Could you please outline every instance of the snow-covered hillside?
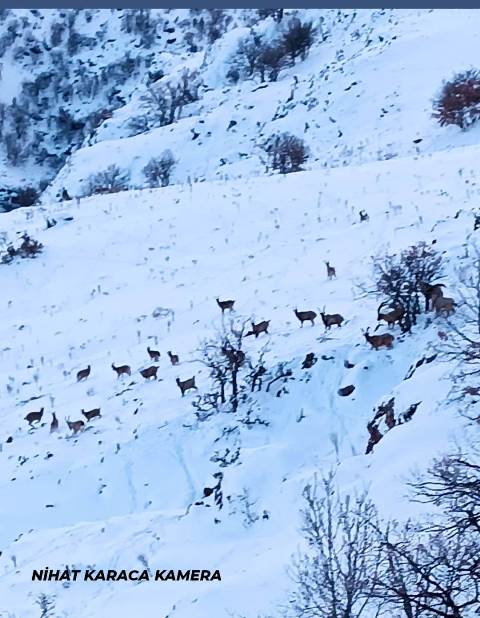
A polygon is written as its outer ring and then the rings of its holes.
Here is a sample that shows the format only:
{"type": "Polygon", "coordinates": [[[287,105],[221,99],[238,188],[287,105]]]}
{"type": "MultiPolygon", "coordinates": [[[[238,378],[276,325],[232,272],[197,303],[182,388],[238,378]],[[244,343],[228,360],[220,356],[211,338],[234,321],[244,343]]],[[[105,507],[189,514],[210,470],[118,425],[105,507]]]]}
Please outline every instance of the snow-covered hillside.
{"type": "MultiPolygon", "coordinates": [[[[421,470],[463,436],[465,424],[455,404],[448,403],[453,365],[438,358],[409,371],[420,360],[434,356],[446,326],[445,317],[423,314],[409,336],[394,326],[394,348],[374,351],[361,333],[377,326],[378,298],[364,291],[373,288],[372,257],[426,241],[444,256],[448,294],[458,299],[458,267],[468,262],[467,244],[474,242],[473,217],[479,202],[477,159],[480,153],[478,127],[467,132],[439,127],[431,117],[431,100],[443,79],[473,63],[478,34],[476,11],[364,11],[345,13],[314,11],[299,12],[330,33],[324,43],[316,42],[305,60],[281,71],[278,82],[241,81],[234,86],[226,81],[227,63],[236,40],[254,19],[248,11],[234,12],[224,35],[194,52],[180,46],[163,61],[172,73],[186,66],[202,74],[202,95],[172,124],[129,137],[126,126],[138,109],[141,85],[130,87],[125,101],[68,159],[42,196],[41,205],[1,214],[0,229],[10,240],[25,232],[45,245],[39,257],[1,265],[0,334],[0,616],[38,618],[40,593],[54,600],[56,617],[80,618],[131,616],[185,618],[275,615],[291,585],[286,569],[300,542],[298,527],[302,490],[315,474],[335,469],[343,491],[367,487],[383,515],[404,519],[422,510],[407,498],[406,480],[414,467],[421,470]],[[191,402],[212,388],[208,370],[201,360],[201,343],[245,322],[270,320],[269,333],[244,339],[244,350],[253,360],[262,356],[267,372],[262,390],[252,393],[236,413],[218,413],[200,421],[191,402]],[[222,582],[32,583],[32,570],[46,568],[221,569],[222,582]],[[266,174],[258,144],[277,130],[302,135],[312,152],[304,171],[283,176],[266,174]],[[130,170],[132,190],[59,202],[60,191],[81,197],[86,178],[112,164],[130,170]],[[364,455],[374,409],[394,396],[398,416],[416,405],[412,419],[387,431],[370,455],[364,455]],[[177,160],[170,187],[143,188],[141,172],[150,159],[169,148],[177,160]],[[323,311],[344,315],[343,327],[325,331],[320,319],[301,328],[293,309],[323,311]],[[103,415],[74,436],[66,423],[99,406],[103,415]],[[146,347],[161,351],[157,380],[145,380],[138,371],[152,365],[146,347]],[[176,382],[195,376],[198,391],[182,398],[176,382]],[[24,415],[45,408],[40,424],[30,430],[24,415]],[[233,312],[222,315],[215,298],[236,300],[233,312]],[[220,481],[222,505],[202,493],[220,481]],[[318,357],[312,369],[301,368],[306,353],[318,357]],[[129,365],[132,373],[118,378],[112,366],[129,365]],[[48,432],[53,411],[61,424],[57,433],[48,432]],[[340,397],[337,390],[350,384],[356,388],[349,397],[340,397]],[[92,366],[87,380],[76,382],[77,371],[92,366]],[[326,260],[336,267],[336,278],[327,277],[326,260]],[[172,367],[166,351],[179,355],[180,363],[172,367]],[[280,370],[290,375],[266,388],[280,370]],[[360,210],[368,211],[369,221],[359,222],[360,210]]],[[[94,12],[92,33],[102,20],[110,26],[105,58],[124,48],[123,31],[115,32],[116,13],[94,12]]],[[[266,31],[279,27],[270,17],[256,26],[266,31]]],[[[4,179],[15,178],[18,170],[6,165],[4,179]]],[[[188,15],[162,15],[180,23],[188,15]]]]}
{"type": "Polygon", "coordinates": [[[2,95],[0,122],[3,149],[1,206],[8,209],[15,205],[12,196],[27,186],[39,191],[51,184],[41,200],[56,200],[64,187],[72,197],[86,194],[89,176],[113,164],[130,173],[129,186],[137,189],[148,185],[142,168],[168,148],[177,160],[170,181],[175,184],[216,179],[230,179],[265,173],[262,143],[273,133],[286,130],[303,137],[311,152],[308,168],[340,166],[435,152],[456,145],[475,144],[479,130],[453,138],[452,131],[439,132],[431,115],[431,100],[440,85],[452,72],[472,67],[472,51],[479,42],[474,20],[465,11],[331,10],[286,11],[280,23],[253,10],[225,11],[112,11],[12,11],[1,13],[2,95]],[[268,42],[278,40],[291,17],[312,22],[317,32],[306,60],[282,64],[278,80],[261,83],[259,75],[247,78],[237,51],[241,42],[254,35],[268,42]],[[159,97],[153,105],[149,94],[178,81],[185,72],[195,93],[177,113],[173,124],[159,118],[159,97]],[[232,69],[241,76],[232,80],[232,69]]]}

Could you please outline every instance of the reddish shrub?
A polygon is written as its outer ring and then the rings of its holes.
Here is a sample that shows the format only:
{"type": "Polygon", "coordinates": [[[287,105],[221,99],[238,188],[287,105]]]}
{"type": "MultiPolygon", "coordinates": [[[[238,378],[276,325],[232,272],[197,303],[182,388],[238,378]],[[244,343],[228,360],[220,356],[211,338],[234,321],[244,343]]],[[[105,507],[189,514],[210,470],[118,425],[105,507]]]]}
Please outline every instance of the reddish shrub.
{"type": "Polygon", "coordinates": [[[472,69],[470,70],[456,74],[453,79],[444,84],[438,96],[435,100],[433,105],[434,111],[433,115],[438,121],[441,126],[450,125],[454,125],[459,126],[463,131],[480,119],[480,71],[472,69]]]}

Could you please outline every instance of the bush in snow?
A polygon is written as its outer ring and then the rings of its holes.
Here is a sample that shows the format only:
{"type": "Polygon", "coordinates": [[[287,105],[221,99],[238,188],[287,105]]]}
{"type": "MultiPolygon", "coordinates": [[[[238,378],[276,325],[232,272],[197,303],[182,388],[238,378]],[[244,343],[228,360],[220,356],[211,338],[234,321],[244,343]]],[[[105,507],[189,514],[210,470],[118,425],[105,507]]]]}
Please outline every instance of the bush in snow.
{"type": "Polygon", "coordinates": [[[235,69],[240,73],[242,77],[251,77],[254,73],[257,65],[257,61],[259,54],[259,50],[261,42],[261,38],[253,33],[250,34],[250,35],[240,41],[238,48],[232,60],[232,66],[231,70],[235,69]]]}
{"type": "Polygon", "coordinates": [[[171,173],[176,163],[174,156],[170,150],[165,150],[160,157],[151,159],[149,163],[142,170],[151,187],[165,187],[169,185],[171,173]]]}
{"type": "Polygon", "coordinates": [[[257,59],[255,68],[260,77],[262,83],[267,80],[273,82],[277,81],[281,69],[285,67],[287,58],[287,52],[282,43],[277,41],[271,44],[264,43],[259,47],[257,59]]]}
{"type": "Polygon", "coordinates": [[[228,69],[228,70],[226,74],[226,78],[229,82],[233,84],[237,84],[239,82],[241,75],[239,69],[233,66],[228,69]]]}
{"type": "Polygon", "coordinates": [[[110,165],[107,169],[90,176],[87,182],[87,189],[83,196],[105,193],[113,193],[121,191],[128,190],[129,186],[130,174],[127,170],[121,170],[117,165],[110,165]]]}
{"type": "Polygon", "coordinates": [[[276,81],[280,71],[287,63],[287,51],[281,41],[266,42],[259,36],[252,32],[251,34],[240,42],[237,50],[231,62],[231,67],[226,77],[231,81],[235,82],[242,78],[248,78],[258,74],[262,82],[267,81],[276,81]]]}
{"type": "Polygon", "coordinates": [[[296,17],[289,20],[287,28],[282,37],[281,42],[292,62],[293,65],[297,57],[300,57],[302,61],[305,59],[311,46],[314,42],[315,30],[311,21],[303,23],[296,17]]]}
{"type": "Polygon", "coordinates": [[[152,128],[152,120],[151,115],[147,114],[143,114],[141,115],[132,117],[128,122],[128,128],[130,129],[129,136],[133,136],[144,133],[148,131],[152,128]]]}
{"type": "Polygon", "coordinates": [[[206,9],[208,17],[206,25],[206,30],[209,42],[213,43],[223,35],[232,19],[232,18],[228,11],[221,9],[206,9]]]}
{"type": "Polygon", "coordinates": [[[422,283],[433,284],[442,275],[442,256],[424,242],[420,242],[416,245],[410,247],[399,254],[387,255],[374,259],[374,270],[376,282],[376,291],[386,298],[392,307],[404,307],[405,313],[400,324],[402,332],[410,332],[411,328],[416,322],[417,317],[421,312],[423,295],[422,290],[422,283]]]}
{"type": "Polygon", "coordinates": [[[199,99],[199,92],[201,81],[198,72],[185,69],[176,81],[153,83],[149,86],[146,93],[142,98],[143,106],[148,110],[149,128],[157,126],[165,126],[173,123],[179,118],[185,105],[195,102],[199,99]]]}
{"type": "Polygon", "coordinates": [[[20,188],[16,190],[16,195],[12,197],[12,203],[17,207],[28,207],[34,205],[39,198],[39,194],[38,190],[33,187],[26,187],[24,188],[20,188]]]}
{"type": "Polygon", "coordinates": [[[463,131],[480,119],[480,71],[472,69],[470,70],[456,74],[453,79],[445,83],[442,88],[433,105],[434,111],[434,116],[438,121],[441,126],[450,125],[454,125],[459,126],[463,131]]]}
{"type": "Polygon", "coordinates": [[[11,244],[8,245],[0,258],[1,263],[6,264],[11,263],[16,257],[25,258],[34,258],[43,251],[43,245],[25,233],[21,236],[22,243],[17,247],[15,247],[11,244]]]}
{"type": "Polygon", "coordinates": [[[285,132],[285,133],[272,135],[263,146],[263,150],[266,152],[268,159],[267,171],[270,168],[282,174],[296,172],[302,170],[302,166],[308,160],[308,149],[305,143],[301,138],[285,132]]]}

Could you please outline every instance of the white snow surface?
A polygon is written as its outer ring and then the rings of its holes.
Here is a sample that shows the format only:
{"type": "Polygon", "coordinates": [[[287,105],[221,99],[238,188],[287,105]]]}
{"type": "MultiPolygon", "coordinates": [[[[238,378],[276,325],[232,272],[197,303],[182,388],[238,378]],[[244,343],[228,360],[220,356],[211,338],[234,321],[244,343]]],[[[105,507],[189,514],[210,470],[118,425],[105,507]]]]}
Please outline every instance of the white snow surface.
{"type": "MultiPolygon", "coordinates": [[[[362,11],[354,19],[371,25],[372,45],[359,44],[342,25],[324,48],[316,45],[306,61],[282,73],[278,82],[261,89],[251,81],[233,87],[220,84],[222,68],[217,52],[206,67],[211,86],[193,112],[173,125],[130,138],[121,133],[122,122],[103,123],[95,143],[74,153],[38,206],[0,215],[0,231],[12,238],[26,231],[45,245],[40,257],[1,266],[0,329],[0,615],[37,618],[39,593],[54,596],[56,616],[122,618],[134,614],[147,618],[249,618],[276,613],[291,585],[286,568],[302,541],[298,530],[302,488],[315,476],[335,469],[342,492],[368,489],[383,515],[402,519],[417,514],[419,506],[409,502],[406,482],[414,469],[425,469],[433,458],[463,439],[464,427],[455,405],[447,404],[452,366],[436,361],[422,366],[406,381],[407,370],[422,357],[435,352],[445,319],[423,315],[409,337],[394,328],[394,349],[373,351],[361,334],[366,327],[375,328],[378,299],[361,292],[373,286],[372,257],[434,240],[447,265],[445,280],[453,297],[458,284],[454,267],[465,259],[465,243],[474,238],[473,213],[478,207],[479,128],[466,132],[438,127],[431,115],[431,100],[443,79],[473,63],[479,35],[476,11],[362,11]],[[254,397],[268,426],[239,424],[233,415],[219,414],[204,422],[196,422],[190,392],[183,399],[174,380],[196,376],[199,392],[209,391],[207,369],[198,361],[200,341],[213,335],[223,322],[215,298],[235,298],[235,311],[223,320],[270,319],[270,334],[244,340],[252,355],[265,346],[268,366],[287,362],[295,377],[281,396],[263,391],[254,397]],[[151,155],[171,147],[179,161],[172,187],[144,189],[59,203],[52,198],[64,186],[75,196],[89,174],[113,162],[130,169],[135,180],[151,155]],[[151,569],[221,569],[222,582],[186,582],[32,583],[32,568],[143,568],[145,559],[151,569]],[[283,176],[265,174],[255,149],[260,135],[279,129],[303,134],[305,122],[311,127],[303,135],[313,152],[306,171],[283,176]],[[364,455],[373,408],[393,396],[400,411],[421,402],[411,421],[388,431],[371,455],[364,455]],[[293,308],[320,310],[345,315],[345,325],[326,334],[320,321],[300,328],[293,308]],[[224,507],[194,505],[217,471],[223,471],[224,507]],[[63,419],[81,419],[80,410],[101,407],[102,416],[73,438],[63,419]],[[146,346],[161,350],[159,381],[145,382],[138,371],[151,364],[146,346]],[[239,497],[247,490],[259,520],[246,527],[239,497]],[[211,457],[240,445],[238,463],[222,468],[211,457]],[[23,417],[44,405],[45,414],[40,427],[29,429],[23,417]],[[117,379],[110,363],[131,365],[133,376],[117,379]],[[307,352],[315,352],[318,362],[307,372],[300,367],[307,352]],[[85,382],[76,383],[76,372],[90,364],[93,372],[85,382]],[[59,416],[60,432],[49,434],[51,411],[59,416]],[[193,143],[187,135],[201,123],[203,138],[193,143]],[[326,278],[325,260],[336,266],[337,279],[326,278]],[[339,387],[355,384],[351,397],[338,397],[339,387]],[[295,74],[299,81],[293,102],[286,104],[295,74]],[[180,365],[170,366],[167,349],[180,355],[180,365]],[[172,310],[168,317],[151,316],[157,306],[172,310]],[[284,118],[272,120],[275,110],[284,105],[284,118]],[[358,211],[367,210],[370,220],[360,224],[358,211]],[[58,225],[46,230],[46,219],[56,219],[58,225]],[[225,131],[232,118],[238,121],[234,131],[225,131]]],[[[231,41],[217,47],[227,55],[231,41]]]]}

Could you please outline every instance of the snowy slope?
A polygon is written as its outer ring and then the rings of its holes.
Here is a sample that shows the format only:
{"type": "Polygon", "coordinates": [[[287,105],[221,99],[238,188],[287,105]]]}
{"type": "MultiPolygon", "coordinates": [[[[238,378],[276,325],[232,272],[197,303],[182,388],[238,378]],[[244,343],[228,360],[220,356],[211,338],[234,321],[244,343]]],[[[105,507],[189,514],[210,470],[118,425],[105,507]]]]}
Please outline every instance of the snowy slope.
{"type": "MultiPolygon", "coordinates": [[[[346,483],[369,482],[385,508],[401,509],[398,484],[413,464],[424,462],[447,442],[456,420],[441,404],[450,386],[441,380],[449,367],[433,365],[401,384],[408,369],[436,339],[437,324],[419,328],[406,342],[398,335],[394,350],[373,352],[361,337],[361,328],[375,325],[375,300],[358,298],[355,285],[371,278],[369,255],[376,249],[396,250],[429,236],[434,226],[438,246],[452,261],[462,256],[462,244],[471,227],[472,193],[460,171],[476,156],[476,147],[416,160],[413,175],[409,159],[279,177],[141,192],[81,201],[70,223],[43,232],[45,211],[16,211],[4,217],[11,226],[33,232],[47,247],[39,259],[4,268],[4,299],[2,310],[2,372],[12,387],[2,398],[2,431],[14,441],[3,446],[2,527],[2,596],[6,608],[18,606],[22,617],[34,616],[28,596],[40,591],[28,581],[35,564],[136,564],[143,553],[151,565],[207,564],[223,569],[224,584],[175,585],[167,592],[150,583],[136,586],[78,584],[61,594],[56,584],[42,586],[70,616],[94,616],[101,612],[114,617],[127,602],[153,616],[176,605],[177,616],[203,615],[212,606],[219,617],[234,609],[252,613],[277,600],[287,560],[299,540],[293,533],[301,488],[314,472],[344,461],[346,483]],[[247,487],[259,512],[269,511],[270,518],[244,530],[240,513],[196,507],[183,515],[218,469],[209,458],[229,442],[214,443],[235,420],[221,417],[196,425],[188,398],[181,400],[174,379],[195,374],[200,388],[207,388],[204,368],[194,361],[199,341],[219,320],[215,294],[238,298],[237,313],[273,320],[267,353],[270,361],[291,361],[296,379],[282,398],[261,394],[262,417],[272,425],[239,430],[240,465],[225,469],[224,493],[234,499],[247,487]],[[387,434],[372,459],[364,457],[366,425],[378,400],[396,390],[406,410],[430,382],[435,396],[424,401],[413,421],[387,434]],[[79,439],[69,439],[65,425],[59,436],[48,436],[48,424],[29,433],[21,420],[28,408],[38,409],[40,403],[63,418],[100,405],[104,415],[79,439]],[[129,363],[135,371],[149,363],[144,350],[148,344],[178,352],[183,363],[174,369],[162,358],[160,383],[144,383],[138,374],[121,384],[110,369],[110,363],[129,363]],[[295,305],[340,311],[348,322],[325,338],[321,326],[299,328],[292,311],[295,305]],[[334,359],[315,364],[307,384],[299,363],[310,350],[334,359]],[[157,305],[174,309],[176,319],[169,325],[150,314],[157,305]],[[384,211],[392,185],[401,210],[395,214],[384,211]],[[337,266],[338,280],[327,280],[322,261],[329,258],[337,266]],[[75,371],[92,363],[92,378],[75,385],[75,371]],[[355,396],[342,400],[335,391],[347,383],[356,384],[355,396]],[[369,206],[370,223],[357,224],[356,209],[369,206]],[[426,444],[422,436],[434,422],[437,438],[426,444]],[[345,358],[356,365],[354,369],[343,368],[345,358]],[[35,394],[41,401],[23,402],[35,394]]],[[[53,217],[60,207],[51,207],[47,213],[53,217]]]]}
{"type": "Polygon", "coordinates": [[[26,231],[45,245],[40,257],[1,266],[0,333],[0,523],[0,612],[19,618],[37,618],[39,593],[55,597],[55,615],[75,618],[131,616],[182,618],[275,615],[290,584],[285,568],[301,540],[297,530],[302,489],[315,473],[336,469],[343,491],[367,486],[383,514],[403,518],[417,512],[406,496],[405,480],[414,466],[421,468],[463,434],[455,406],[446,404],[452,366],[437,361],[422,366],[406,381],[408,369],[437,346],[444,319],[423,316],[410,337],[402,336],[396,327],[393,350],[372,351],[361,334],[366,327],[375,328],[377,299],[361,291],[372,286],[372,257],[426,240],[446,255],[448,290],[456,296],[456,266],[465,260],[465,243],[473,238],[473,213],[478,208],[478,128],[464,134],[433,125],[429,100],[442,78],[470,63],[477,32],[475,19],[467,12],[409,12],[384,15],[364,12],[354,18],[372,24],[372,44],[354,49],[353,26],[343,27],[329,44],[330,51],[344,47],[343,31],[353,47],[330,71],[328,95],[322,92],[323,49],[314,49],[302,67],[256,93],[252,82],[224,92],[224,104],[208,92],[192,118],[130,139],[121,133],[121,123],[98,132],[96,144],[77,150],[45,195],[42,206],[1,214],[0,229],[11,238],[26,231]],[[224,413],[198,423],[192,407],[192,393],[182,398],[174,380],[196,376],[199,392],[209,392],[208,372],[198,360],[200,342],[222,328],[216,297],[236,299],[234,321],[271,319],[270,334],[244,340],[253,357],[263,349],[269,368],[285,362],[293,374],[283,393],[261,391],[254,398],[262,424],[247,425],[224,413]],[[74,195],[91,172],[115,161],[137,173],[157,145],[174,149],[180,161],[174,185],[163,189],[144,189],[59,203],[53,197],[64,186],[74,195]],[[32,568],[145,568],[152,568],[220,568],[223,582],[31,583],[32,568]],[[307,171],[283,176],[266,176],[252,153],[260,131],[302,128],[307,121],[312,129],[304,133],[315,153],[307,171]],[[394,395],[400,412],[419,402],[414,419],[388,432],[369,457],[364,455],[373,409],[394,395]],[[293,308],[321,310],[345,315],[345,325],[326,334],[320,323],[300,329],[293,308]],[[81,410],[100,407],[103,416],[74,438],[63,419],[79,420],[81,410]],[[194,505],[221,470],[224,506],[194,505]],[[161,350],[159,381],[145,382],[137,371],[150,365],[146,346],[161,350]],[[278,102],[289,96],[294,73],[299,77],[298,93],[284,120],[270,120],[278,102]],[[196,149],[185,137],[201,116],[212,135],[196,149]],[[44,405],[46,412],[40,427],[30,430],[22,417],[44,405]],[[239,447],[239,461],[222,469],[215,457],[239,447]],[[223,178],[217,173],[215,160],[229,151],[233,162],[223,178]],[[326,108],[301,104],[307,96],[332,97],[326,108]],[[110,363],[131,365],[133,376],[117,379],[110,363]],[[241,108],[237,136],[224,131],[236,108],[241,108]],[[256,521],[247,525],[242,497],[248,494],[256,521]],[[300,367],[307,352],[315,352],[318,362],[307,372],[300,367]],[[441,51],[462,31],[461,42],[448,58],[441,51]],[[85,382],[76,383],[76,372],[90,364],[93,372],[85,382]],[[249,143],[249,157],[240,165],[235,164],[235,153],[249,143]],[[51,411],[60,419],[60,433],[49,435],[51,411]],[[387,95],[395,98],[391,114],[379,117],[387,95]],[[357,388],[349,398],[338,397],[338,388],[351,384],[357,388]],[[327,259],[336,267],[337,279],[328,280],[324,263],[327,259]],[[363,90],[359,97],[344,90],[354,79],[363,90]],[[167,349],[180,355],[180,365],[170,366],[167,349]],[[394,37],[387,46],[377,40],[387,30],[394,37]],[[368,210],[370,221],[359,224],[360,209],[368,210]],[[151,315],[157,307],[170,310],[163,318],[151,315]],[[334,116],[344,136],[338,139],[336,125],[325,120],[334,116]],[[412,140],[420,135],[424,139],[417,152],[412,140]],[[47,218],[58,224],[46,230],[47,218]]]}
{"type": "Polygon", "coordinates": [[[230,179],[265,173],[261,144],[274,132],[288,130],[304,138],[311,152],[308,167],[350,165],[441,150],[477,142],[478,129],[460,136],[449,130],[439,133],[431,114],[431,101],[442,81],[457,71],[471,67],[478,42],[477,14],[466,11],[366,10],[316,10],[287,11],[281,24],[259,17],[256,11],[229,11],[223,20],[222,33],[212,44],[199,23],[202,19],[206,30],[213,18],[208,11],[152,11],[151,24],[156,36],[149,37],[129,28],[129,11],[43,11],[35,15],[26,10],[9,12],[0,23],[0,32],[18,31],[18,39],[6,47],[2,57],[2,103],[6,107],[0,115],[0,130],[4,141],[0,153],[0,188],[51,185],[41,199],[45,203],[56,200],[64,187],[72,196],[85,194],[88,176],[113,163],[131,172],[130,185],[136,188],[146,187],[143,166],[169,148],[178,160],[170,181],[175,184],[215,179],[230,179]],[[234,58],[239,43],[252,31],[269,39],[278,38],[292,16],[312,21],[318,34],[306,60],[283,68],[277,81],[261,84],[258,77],[243,79],[233,86],[227,72],[239,62],[234,58]],[[131,128],[131,121],[149,113],[142,100],[150,86],[175,81],[183,70],[197,70],[200,84],[198,101],[184,106],[177,123],[140,132],[131,128]],[[15,162],[6,141],[12,133],[19,136],[20,154],[15,162]],[[65,27],[59,39],[55,30],[62,22],[65,27]],[[34,115],[35,127],[27,121],[34,115]],[[11,111],[14,100],[18,109],[11,111]]]}
{"type": "MultiPolygon", "coordinates": [[[[51,199],[65,186],[72,195],[83,195],[85,178],[97,171],[97,160],[131,170],[133,186],[144,186],[142,169],[150,159],[169,147],[177,158],[177,165],[172,176],[172,183],[214,179],[226,179],[263,174],[265,169],[260,144],[273,133],[286,130],[303,137],[311,152],[308,168],[340,166],[435,152],[456,146],[475,144],[478,140],[478,128],[459,136],[455,128],[439,132],[431,113],[432,100],[443,80],[451,77],[454,72],[470,68],[474,62],[473,51],[479,43],[475,13],[472,19],[467,11],[350,11],[342,21],[327,13],[325,29],[331,34],[324,43],[316,42],[305,62],[282,71],[278,82],[260,85],[258,80],[246,80],[233,87],[225,79],[232,55],[230,41],[207,55],[201,72],[206,90],[198,103],[188,106],[179,122],[130,138],[124,126],[128,113],[121,109],[99,127],[94,144],[75,153],[46,194],[51,199]]],[[[299,14],[317,23],[323,11],[307,11],[299,14]]],[[[245,28],[233,30],[229,39],[237,40],[245,35],[245,28]]],[[[140,89],[128,111],[139,107],[140,89]]],[[[201,60],[192,58],[194,64],[201,60]]]]}

